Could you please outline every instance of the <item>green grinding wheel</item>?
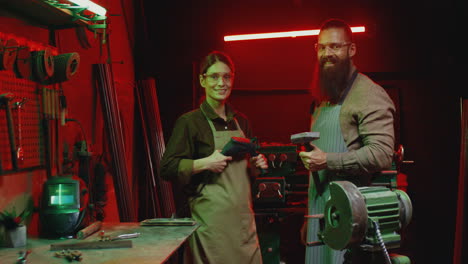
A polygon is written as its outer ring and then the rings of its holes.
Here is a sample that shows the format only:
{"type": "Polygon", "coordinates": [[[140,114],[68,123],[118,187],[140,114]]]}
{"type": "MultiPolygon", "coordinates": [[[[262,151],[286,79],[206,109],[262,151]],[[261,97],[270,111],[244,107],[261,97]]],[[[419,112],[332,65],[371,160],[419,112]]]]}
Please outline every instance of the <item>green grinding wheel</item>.
{"type": "Polygon", "coordinates": [[[367,227],[367,221],[368,217],[366,205],[364,198],[355,185],[347,181],[336,181],[330,183],[330,199],[326,202],[324,213],[325,225],[325,229],[323,233],[323,240],[326,245],[335,250],[340,250],[359,243],[363,240],[367,227]]]}

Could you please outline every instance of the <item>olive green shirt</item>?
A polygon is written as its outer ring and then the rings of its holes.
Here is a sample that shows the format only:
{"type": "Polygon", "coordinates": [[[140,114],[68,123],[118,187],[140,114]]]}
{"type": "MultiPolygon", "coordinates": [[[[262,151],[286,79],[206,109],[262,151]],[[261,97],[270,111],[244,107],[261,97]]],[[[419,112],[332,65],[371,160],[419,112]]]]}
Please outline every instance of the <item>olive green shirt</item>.
{"type": "Polygon", "coordinates": [[[230,105],[226,104],[226,121],[217,115],[208,103],[204,101],[199,108],[190,112],[183,114],[176,122],[171,136],[166,146],[166,149],[161,161],[160,174],[163,179],[167,180],[176,181],[182,185],[189,184],[197,184],[212,177],[213,173],[209,171],[204,171],[192,176],[193,161],[197,159],[204,158],[210,155],[214,152],[214,141],[213,134],[206,118],[201,110],[202,108],[207,117],[211,119],[217,131],[230,130],[237,130],[237,126],[234,117],[238,121],[240,128],[248,138],[252,137],[252,132],[248,121],[245,115],[233,109],[230,105]]]}

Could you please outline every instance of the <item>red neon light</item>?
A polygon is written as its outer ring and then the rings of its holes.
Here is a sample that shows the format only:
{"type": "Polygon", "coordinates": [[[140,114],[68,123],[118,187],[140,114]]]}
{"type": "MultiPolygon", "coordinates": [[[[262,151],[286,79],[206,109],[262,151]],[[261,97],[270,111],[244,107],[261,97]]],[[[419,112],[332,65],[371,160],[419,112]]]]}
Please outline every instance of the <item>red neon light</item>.
{"type": "MultiPolygon", "coordinates": [[[[279,38],[292,37],[309,36],[313,36],[318,35],[320,31],[318,28],[314,30],[291,31],[282,32],[264,33],[250,34],[234,35],[224,36],[224,42],[232,41],[249,40],[260,39],[279,38]]],[[[357,27],[351,27],[352,33],[360,33],[365,32],[365,26],[359,26],[357,27]]]]}

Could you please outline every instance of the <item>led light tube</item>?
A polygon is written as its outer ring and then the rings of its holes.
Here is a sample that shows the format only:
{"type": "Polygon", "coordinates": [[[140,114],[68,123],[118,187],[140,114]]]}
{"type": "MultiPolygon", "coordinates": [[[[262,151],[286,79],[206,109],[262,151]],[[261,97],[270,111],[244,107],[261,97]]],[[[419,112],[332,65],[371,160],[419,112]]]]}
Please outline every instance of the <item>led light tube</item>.
{"type": "MultiPolygon", "coordinates": [[[[309,36],[313,36],[318,35],[320,31],[318,28],[314,30],[291,31],[281,32],[266,33],[250,34],[234,35],[224,36],[224,41],[228,42],[228,41],[251,40],[258,39],[281,38],[290,37],[309,36]]],[[[352,32],[354,33],[358,33],[365,32],[365,27],[363,26],[360,26],[356,27],[351,27],[352,32]]]]}

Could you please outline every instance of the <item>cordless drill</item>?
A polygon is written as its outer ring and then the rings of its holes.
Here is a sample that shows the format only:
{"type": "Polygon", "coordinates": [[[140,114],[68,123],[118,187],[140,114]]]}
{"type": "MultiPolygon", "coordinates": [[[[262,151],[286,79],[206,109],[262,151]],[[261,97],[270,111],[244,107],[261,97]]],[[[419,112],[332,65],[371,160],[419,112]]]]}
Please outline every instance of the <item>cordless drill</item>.
{"type": "MultiPolygon", "coordinates": [[[[291,143],[295,144],[299,144],[304,146],[307,152],[311,151],[313,150],[313,146],[309,145],[312,141],[320,138],[320,132],[302,132],[304,133],[299,133],[291,135],[291,143]]],[[[317,171],[313,171],[315,172],[312,172],[313,180],[317,190],[317,191],[320,196],[323,192],[323,187],[320,183],[320,181],[319,176],[317,171]]]]}
{"type": "MultiPolygon", "coordinates": [[[[230,141],[226,144],[221,152],[223,155],[228,156],[233,156],[237,157],[244,156],[250,153],[251,157],[255,157],[259,155],[259,153],[255,150],[257,149],[257,145],[255,143],[256,139],[249,140],[249,139],[241,137],[231,137],[230,141]]],[[[265,169],[260,168],[262,174],[266,173],[265,169]]]]}

